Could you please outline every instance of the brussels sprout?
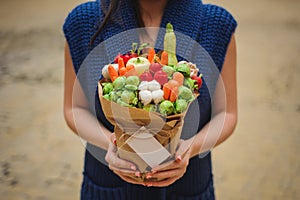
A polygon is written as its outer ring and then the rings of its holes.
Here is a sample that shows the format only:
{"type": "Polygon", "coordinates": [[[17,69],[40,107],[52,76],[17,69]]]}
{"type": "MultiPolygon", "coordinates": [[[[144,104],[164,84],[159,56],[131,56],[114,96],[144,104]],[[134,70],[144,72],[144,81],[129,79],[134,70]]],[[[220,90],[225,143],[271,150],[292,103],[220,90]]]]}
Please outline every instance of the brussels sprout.
{"type": "Polygon", "coordinates": [[[171,77],[175,71],[173,67],[169,66],[163,66],[162,70],[166,73],[167,73],[168,76],[171,77]]]}
{"type": "Polygon", "coordinates": [[[133,85],[128,84],[130,85],[125,85],[125,88],[129,90],[136,91],[138,89],[137,86],[133,85]]]}
{"type": "Polygon", "coordinates": [[[190,77],[190,67],[186,64],[178,64],[176,67],[176,71],[180,72],[181,73],[186,77],[190,77]]]}
{"type": "Polygon", "coordinates": [[[110,94],[107,94],[103,95],[103,99],[104,98],[108,100],[112,100],[110,98],[110,94]]]}
{"type": "Polygon", "coordinates": [[[131,104],[136,97],[136,96],[135,92],[134,92],[130,90],[124,90],[121,95],[121,100],[126,103],[129,104],[131,104]]]}
{"type": "Polygon", "coordinates": [[[174,111],[174,106],[172,102],[167,100],[166,100],[162,102],[161,103],[159,106],[159,112],[164,115],[171,115],[174,111]]]}
{"type": "Polygon", "coordinates": [[[119,96],[118,96],[116,91],[112,91],[110,94],[110,99],[115,102],[117,102],[117,101],[119,98],[119,96]]]}
{"type": "Polygon", "coordinates": [[[180,113],[184,112],[187,108],[188,104],[186,100],[182,99],[177,99],[175,103],[175,111],[176,113],[180,113]]]}
{"type": "Polygon", "coordinates": [[[118,104],[125,107],[130,107],[130,105],[128,103],[124,102],[120,99],[118,99],[117,101],[117,105],[118,104]]]}
{"type": "Polygon", "coordinates": [[[114,88],[112,83],[103,83],[103,94],[105,95],[110,93],[114,88]]]}
{"type": "Polygon", "coordinates": [[[189,102],[193,100],[194,98],[192,91],[188,88],[184,86],[180,86],[179,88],[179,92],[178,97],[179,99],[183,99],[189,102]]]}
{"type": "Polygon", "coordinates": [[[145,106],[144,105],[143,109],[149,112],[156,112],[157,110],[157,106],[153,104],[149,104],[145,106]]]}
{"type": "Polygon", "coordinates": [[[140,82],[140,80],[138,76],[129,76],[126,80],[126,85],[131,85],[138,86],[140,82]]]}
{"type": "Polygon", "coordinates": [[[116,95],[119,97],[121,97],[123,90],[118,90],[120,91],[116,91],[116,95]]]}
{"type": "Polygon", "coordinates": [[[125,85],[126,79],[127,78],[123,76],[119,76],[121,77],[116,78],[113,83],[114,89],[118,90],[122,89],[125,85]]]}

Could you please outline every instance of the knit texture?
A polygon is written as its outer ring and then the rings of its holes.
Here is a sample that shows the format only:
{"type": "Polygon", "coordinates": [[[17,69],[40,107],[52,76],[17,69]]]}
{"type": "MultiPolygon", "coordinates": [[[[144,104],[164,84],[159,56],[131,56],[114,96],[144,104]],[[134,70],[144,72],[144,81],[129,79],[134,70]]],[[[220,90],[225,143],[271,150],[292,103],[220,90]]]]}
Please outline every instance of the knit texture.
{"type": "MultiPolygon", "coordinates": [[[[177,38],[177,50],[180,50],[179,60],[184,59],[196,63],[204,77],[204,83],[200,91],[201,96],[190,107],[185,118],[182,137],[189,138],[202,128],[211,118],[211,102],[216,82],[223,65],[228,45],[237,25],[236,21],[229,12],[219,6],[204,4],[199,0],[169,0],[160,26],[164,28],[168,22],[172,22],[177,38]]],[[[130,0],[124,0],[114,22],[110,21],[99,35],[93,45],[90,47],[90,41],[102,22],[104,15],[100,7],[100,1],[89,2],[81,4],[71,11],[65,21],[63,28],[64,33],[69,46],[75,71],[84,91],[89,103],[90,109],[97,117],[109,130],[113,131],[113,126],[105,119],[97,94],[97,82],[101,75],[101,67],[111,62],[119,52],[124,53],[130,49],[131,43],[138,41],[138,32],[134,30],[137,26],[130,0]]],[[[88,144],[85,158],[84,175],[81,198],[86,199],[129,199],[133,200],[144,199],[178,199],[183,200],[214,199],[213,185],[211,171],[211,158],[210,154],[202,158],[193,158],[184,177],[171,186],[164,188],[147,188],[129,184],[123,181],[98,160],[104,160],[105,151],[88,144]]],[[[163,49],[163,42],[164,30],[159,32],[155,47],[157,49],[163,49]]]]}

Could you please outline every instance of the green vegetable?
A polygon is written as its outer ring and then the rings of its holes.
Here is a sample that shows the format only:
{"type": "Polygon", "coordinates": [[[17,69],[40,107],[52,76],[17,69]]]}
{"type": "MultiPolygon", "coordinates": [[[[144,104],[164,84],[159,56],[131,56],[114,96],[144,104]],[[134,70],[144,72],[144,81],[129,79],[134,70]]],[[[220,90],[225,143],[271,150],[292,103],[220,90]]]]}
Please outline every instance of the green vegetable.
{"type": "Polygon", "coordinates": [[[103,83],[103,94],[105,95],[110,93],[114,88],[112,83],[103,83]]]}
{"type": "Polygon", "coordinates": [[[184,84],[182,84],[190,89],[190,90],[194,90],[197,86],[195,84],[196,81],[189,77],[190,78],[185,78],[184,80],[184,84]]]}
{"type": "Polygon", "coordinates": [[[139,88],[137,86],[133,85],[125,85],[125,88],[129,90],[135,91],[139,88]]]}
{"type": "Polygon", "coordinates": [[[153,104],[149,104],[145,106],[144,105],[143,109],[149,112],[156,112],[157,110],[157,106],[153,104]]]}
{"type": "Polygon", "coordinates": [[[118,90],[120,91],[116,91],[116,95],[119,97],[121,97],[121,95],[123,91],[124,90],[118,90]]]}
{"type": "Polygon", "coordinates": [[[166,73],[167,73],[168,77],[171,77],[175,71],[175,69],[173,67],[169,66],[163,66],[162,70],[166,73]]]}
{"type": "Polygon", "coordinates": [[[190,67],[186,64],[178,64],[176,67],[176,71],[180,72],[181,73],[186,77],[190,77],[190,67]]]}
{"type": "Polygon", "coordinates": [[[184,112],[187,108],[188,104],[186,100],[182,99],[177,99],[175,103],[175,111],[176,113],[180,113],[184,112]]]}
{"type": "Polygon", "coordinates": [[[119,98],[119,96],[118,96],[116,91],[112,91],[110,94],[110,99],[115,102],[117,102],[117,101],[119,98]]]}
{"type": "Polygon", "coordinates": [[[117,100],[117,104],[118,104],[125,107],[131,107],[128,103],[124,102],[120,99],[117,100]]]}
{"type": "Polygon", "coordinates": [[[177,65],[178,61],[177,62],[176,51],[176,37],[174,32],[173,27],[171,23],[168,23],[166,26],[166,31],[164,39],[164,51],[168,52],[168,65],[172,65],[173,66],[177,65]]]}
{"type": "Polygon", "coordinates": [[[104,98],[108,100],[112,100],[110,98],[110,94],[107,94],[103,95],[103,99],[104,98]]]}
{"type": "Polygon", "coordinates": [[[117,78],[116,78],[113,83],[114,89],[118,90],[122,89],[125,85],[126,81],[126,77],[125,76],[121,76],[117,78]]]}
{"type": "Polygon", "coordinates": [[[180,86],[179,88],[179,92],[178,97],[179,99],[183,99],[189,102],[193,100],[194,98],[192,91],[188,88],[184,86],[180,86]]]}
{"type": "Polygon", "coordinates": [[[125,84],[127,85],[131,85],[138,86],[140,82],[140,80],[138,76],[129,76],[126,80],[125,84]]]}
{"type": "Polygon", "coordinates": [[[166,100],[162,102],[161,103],[159,106],[159,112],[162,114],[168,116],[166,115],[171,115],[174,111],[174,106],[172,102],[168,100],[166,100]]]}
{"type": "Polygon", "coordinates": [[[124,90],[121,95],[121,100],[126,103],[129,104],[133,103],[133,102],[136,97],[136,96],[135,92],[134,92],[130,90],[124,90]]]}

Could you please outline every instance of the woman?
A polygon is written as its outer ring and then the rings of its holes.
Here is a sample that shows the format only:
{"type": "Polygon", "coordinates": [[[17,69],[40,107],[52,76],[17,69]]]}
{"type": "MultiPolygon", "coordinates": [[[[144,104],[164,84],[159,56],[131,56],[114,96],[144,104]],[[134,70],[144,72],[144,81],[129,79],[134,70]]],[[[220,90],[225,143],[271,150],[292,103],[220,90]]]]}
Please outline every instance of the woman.
{"type": "MultiPolygon", "coordinates": [[[[64,114],[68,126],[81,137],[88,142],[85,158],[84,177],[81,193],[81,199],[127,199],[131,200],[140,199],[184,199],[188,200],[209,199],[214,199],[214,193],[210,152],[201,158],[197,155],[207,151],[226,140],[232,134],[237,122],[236,68],[236,53],[234,33],[237,24],[233,17],[224,9],[218,6],[202,4],[200,0],[109,0],[105,2],[90,2],[79,5],[69,14],[63,27],[67,42],[65,46],[65,73],[64,114]],[[99,100],[93,96],[95,92],[93,87],[88,87],[82,79],[76,80],[80,75],[81,66],[88,55],[98,44],[121,32],[140,27],[164,27],[168,22],[172,23],[175,30],[189,36],[204,48],[211,57],[220,74],[220,78],[216,82],[214,93],[214,98],[210,98],[208,88],[204,83],[198,103],[201,117],[197,122],[197,133],[191,137],[181,141],[176,153],[176,160],[157,167],[147,174],[147,178],[158,178],[163,181],[151,181],[140,183],[131,177],[141,175],[134,164],[121,159],[116,156],[115,151],[113,128],[103,114],[99,100]],[[99,161],[104,155],[108,166],[99,161]]],[[[148,34],[154,41],[158,32],[148,34]]],[[[108,52],[110,47],[105,48],[108,52]]]]}

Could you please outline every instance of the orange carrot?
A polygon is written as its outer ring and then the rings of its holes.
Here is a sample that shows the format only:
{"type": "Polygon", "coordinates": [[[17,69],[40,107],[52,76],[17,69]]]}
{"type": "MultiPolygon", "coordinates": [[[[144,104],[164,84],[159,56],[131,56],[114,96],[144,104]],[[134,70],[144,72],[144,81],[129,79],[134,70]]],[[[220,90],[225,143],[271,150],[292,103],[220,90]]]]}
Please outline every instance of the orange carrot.
{"type": "Polygon", "coordinates": [[[165,51],[163,51],[161,55],[161,64],[166,65],[168,64],[168,53],[165,51]]]}
{"type": "Polygon", "coordinates": [[[122,57],[119,57],[118,60],[118,66],[119,70],[124,67],[125,67],[124,61],[122,57]]]}
{"type": "Polygon", "coordinates": [[[150,48],[148,52],[148,59],[150,63],[153,63],[154,62],[155,52],[154,48],[150,48]]]}
{"type": "Polygon", "coordinates": [[[178,87],[174,87],[171,91],[169,100],[172,102],[175,102],[178,96],[179,92],[179,91],[178,87]]]}
{"type": "Polygon", "coordinates": [[[169,83],[165,83],[163,87],[164,97],[165,100],[168,100],[170,96],[171,90],[170,85],[169,87],[169,83]]]}
{"type": "Polygon", "coordinates": [[[115,68],[111,65],[108,66],[108,71],[110,78],[112,81],[112,82],[118,77],[118,73],[115,68]]]}
{"type": "Polygon", "coordinates": [[[180,86],[178,82],[175,80],[169,80],[168,83],[171,89],[175,87],[179,87],[180,86]]]}
{"type": "Polygon", "coordinates": [[[129,63],[126,67],[127,71],[129,71],[135,68],[134,65],[130,64],[129,63]]]}
{"type": "Polygon", "coordinates": [[[119,76],[123,76],[127,73],[127,69],[124,67],[118,69],[120,70],[117,72],[119,72],[119,76]]]}
{"type": "Polygon", "coordinates": [[[183,74],[179,72],[175,72],[173,75],[173,80],[176,80],[179,84],[179,86],[183,85],[184,79],[184,78],[183,74]]]}
{"type": "Polygon", "coordinates": [[[126,77],[133,76],[138,76],[138,74],[134,66],[135,65],[130,64],[126,66],[126,71],[127,71],[125,75],[126,77]]]}

